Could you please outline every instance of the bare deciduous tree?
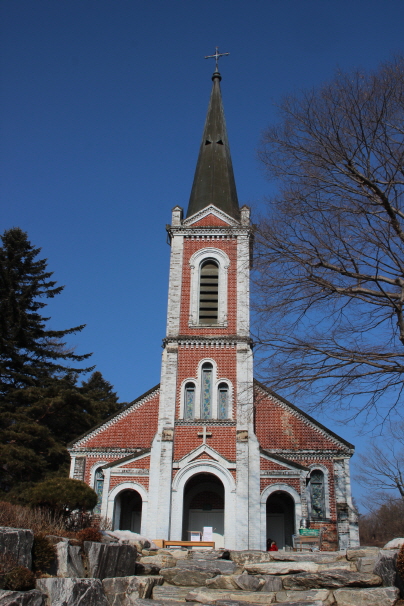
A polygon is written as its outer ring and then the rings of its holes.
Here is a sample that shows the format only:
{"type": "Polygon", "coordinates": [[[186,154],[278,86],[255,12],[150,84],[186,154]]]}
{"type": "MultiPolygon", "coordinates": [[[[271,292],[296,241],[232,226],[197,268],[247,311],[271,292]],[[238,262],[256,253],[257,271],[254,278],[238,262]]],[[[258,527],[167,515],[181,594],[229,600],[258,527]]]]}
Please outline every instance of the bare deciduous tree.
{"type": "Polygon", "coordinates": [[[279,193],[270,201],[269,214],[258,224],[256,239],[256,302],[261,320],[257,343],[265,353],[260,374],[276,389],[285,389],[294,395],[305,393],[313,407],[332,402],[349,407],[353,417],[352,398],[359,395],[358,409],[387,416],[400,400],[404,373],[404,58],[398,58],[372,73],[337,74],[334,80],[319,90],[284,100],[280,106],[281,122],[265,131],[259,154],[270,176],[279,182],[279,193]]]}
{"type": "Polygon", "coordinates": [[[368,489],[368,494],[365,503],[366,508],[372,510],[389,501],[400,500],[404,501],[404,423],[400,423],[394,427],[390,427],[381,443],[381,438],[370,443],[363,454],[358,455],[359,460],[356,464],[357,472],[355,479],[359,484],[368,489]]]}

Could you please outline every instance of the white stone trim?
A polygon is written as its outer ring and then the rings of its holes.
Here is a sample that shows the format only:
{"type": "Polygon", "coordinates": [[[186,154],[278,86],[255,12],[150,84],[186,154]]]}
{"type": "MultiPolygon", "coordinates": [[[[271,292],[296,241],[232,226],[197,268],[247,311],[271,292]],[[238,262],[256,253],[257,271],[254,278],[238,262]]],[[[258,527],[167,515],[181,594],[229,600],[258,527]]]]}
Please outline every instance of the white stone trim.
{"type": "Polygon", "coordinates": [[[240,235],[237,239],[237,335],[242,336],[249,336],[250,326],[250,237],[248,233],[247,235],[240,235]]]}
{"type": "Polygon", "coordinates": [[[147,537],[147,524],[148,502],[148,493],[142,484],[134,482],[124,482],[114,487],[108,494],[107,510],[106,517],[113,521],[113,529],[116,529],[117,519],[119,519],[119,512],[115,506],[115,499],[121,492],[128,489],[137,491],[140,495],[142,499],[142,508],[141,529],[140,534],[147,537]]]}
{"type": "Polygon", "coordinates": [[[221,249],[212,247],[206,247],[195,252],[189,260],[189,264],[191,269],[190,294],[189,327],[207,327],[211,326],[220,327],[227,327],[227,315],[228,269],[230,265],[230,260],[227,254],[221,249]],[[199,323],[199,296],[201,267],[202,263],[210,258],[218,263],[218,320],[214,325],[202,324],[199,323]]]}
{"type": "MultiPolygon", "coordinates": [[[[317,470],[321,471],[324,475],[324,490],[325,512],[325,518],[329,519],[331,517],[330,508],[330,492],[329,481],[330,483],[329,471],[327,467],[319,463],[309,464],[310,473],[309,476],[310,477],[312,471],[317,470]]],[[[308,511],[311,518],[311,497],[310,482],[306,489],[306,493],[308,511]]]]}
{"type": "Polygon", "coordinates": [[[171,526],[170,536],[171,540],[181,540],[182,536],[184,489],[187,481],[196,474],[203,473],[210,473],[220,479],[224,487],[225,501],[224,530],[224,539],[226,547],[230,549],[235,549],[237,528],[234,522],[236,518],[235,497],[236,486],[232,474],[215,461],[211,460],[197,460],[189,464],[177,473],[173,480],[172,489],[171,526]]]}
{"type": "Polygon", "coordinates": [[[286,492],[293,498],[295,506],[295,525],[294,532],[295,534],[300,526],[300,521],[302,517],[302,502],[301,497],[297,491],[289,485],[282,483],[277,483],[266,487],[262,492],[260,500],[261,506],[261,550],[266,551],[266,505],[268,497],[274,492],[279,491],[286,492]]]}
{"type": "Polygon", "coordinates": [[[182,279],[183,257],[183,241],[184,239],[182,235],[175,235],[171,241],[170,270],[169,275],[168,304],[166,332],[167,337],[179,335],[181,307],[182,279]]]}

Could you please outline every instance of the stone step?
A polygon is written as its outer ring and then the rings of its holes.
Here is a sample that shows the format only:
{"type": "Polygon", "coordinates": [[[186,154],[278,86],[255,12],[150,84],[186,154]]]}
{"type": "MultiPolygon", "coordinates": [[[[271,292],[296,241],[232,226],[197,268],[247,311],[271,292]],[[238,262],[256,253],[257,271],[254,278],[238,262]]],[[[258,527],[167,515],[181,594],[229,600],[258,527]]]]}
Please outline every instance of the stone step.
{"type": "Polygon", "coordinates": [[[232,600],[246,602],[250,604],[258,604],[265,605],[275,603],[275,592],[254,592],[239,590],[212,589],[204,587],[200,587],[191,590],[186,596],[187,601],[194,601],[206,604],[215,602],[218,600],[232,600]]]}
{"type": "Polygon", "coordinates": [[[293,589],[293,590],[322,588],[336,589],[348,587],[376,587],[382,585],[382,579],[377,575],[367,573],[355,572],[344,570],[329,570],[316,573],[305,572],[286,576],[282,581],[284,589],[293,589]]]}
{"type": "Polygon", "coordinates": [[[161,586],[156,586],[153,588],[152,595],[153,600],[162,601],[184,601],[190,590],[195,588],[187,587],[180,587],[165,585],[161,586]]]}
{"type": "Polygon", "coordinates": [[[187,559],[177,560],[177,568],[192,570],[208,570],[217,571],[216,575],[217,574],[231,574],[235,572],[238,567],[235,562],[228,560],[214,559],[216,560],[187,559]]]}
{"type": "Polygon", "coordinates": [[[333,592],[335,600],[336,606],[395,606],[399,596],[399,590],[394,587],[379,587],[377,588],[349,589],[345,588],[338,589],[333,592]]]}
{"type": "Polygon", "coordinates": [[[251,575],[257,575],[261,574],[270,575],[279,575],[294,574],[302,572],[307,572],[316,573],[320,571],[331,570],[345,570],[357,572],[357,567],[355,562],[337,561],[326,563],[318,563],[310,561],[299,561],[291,562],[284,561],[280,562],[271,562],[248,564],[244,566],[244,571],[251,575]]]}

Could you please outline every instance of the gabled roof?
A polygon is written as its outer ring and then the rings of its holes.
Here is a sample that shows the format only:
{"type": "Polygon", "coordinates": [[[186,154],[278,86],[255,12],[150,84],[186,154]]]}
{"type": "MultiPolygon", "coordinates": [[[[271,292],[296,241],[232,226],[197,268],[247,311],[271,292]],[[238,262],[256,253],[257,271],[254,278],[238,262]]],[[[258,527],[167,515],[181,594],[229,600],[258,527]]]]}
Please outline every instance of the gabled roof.
{"type": "Polygon", "coordinates": [[[299,470],[309,471],[309,468],[289,459],[282,457],[277,454],[273,453],[268,449],[264,449],[260,446],[260,453],[280,463],[289,467],[294,467],[298,469],[299,470]]]}
{"type": "Polygon", "coordinates": [[[71,448],[75,446],[79,442],[88,436],[89,436],[98,430],[103,426],[108,424],[115,419],[121,416],[127,414],[139,405],[143,399],[147,397],[160,388],[160,384],[158,384],[134,400],[127,406],[122,408],[112,415],[92,428],[88,431],[79,436],[67,444],[67,448],[71,448]]]}
{"type": "Polygon", "coordinates": [[[254,380],[254,384],[274,398],[278,400],[297,413],[303,417],[313,425],[332,438],[350,449],[354,450],[356,447],[317,421],[312,417],[296,406],[272,390],[262,383],[255,379],[254,380]]]}
{"type": "Polygon", "coordinates": [[[151,450],[150,448],[146,449],[143,449],[117,460],[115,460],[107,464],[103,465],[102,469],[110,468],[122,465],[122,464],[131,460],[135,460],[142,457],[147,454],[150,454],[151,450]]]}
{"type": "Polygon", "coordinates": [[[213,84],[203,135],[187,212],[187,218],[193,215],[209,205],[213,205],[239,221],[239,208],[236,188],[228,140],[220,87],[221,74],[217,71],[212,76],[213,84]]]}

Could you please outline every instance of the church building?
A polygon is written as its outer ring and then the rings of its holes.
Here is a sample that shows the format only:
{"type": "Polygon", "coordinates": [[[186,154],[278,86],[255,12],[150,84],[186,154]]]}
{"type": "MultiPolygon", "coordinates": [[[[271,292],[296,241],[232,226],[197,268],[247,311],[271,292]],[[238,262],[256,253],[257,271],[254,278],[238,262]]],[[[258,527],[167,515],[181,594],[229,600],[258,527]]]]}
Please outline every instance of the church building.
{"type": "Polygon", "coordinates": [[[171,224],[167,228],[171,249],[166,336],[164,340],[160,383],[133,401],[130,405],[70,444],[71,477],[83,480],[95,489],[100,497],[95,513],[111,519],[114,529],[128,529],[153,539],[189,540],[191,533],[212,527],[215,546],[233,549],[266,549],[267,537],[276,540],[279,548],[293,545],[292,535],[298,533],[302,520],[309,520],[311,528],[322,529],[323,549],[340,549],[358,545],[357,519],[352,504],[349,463],[355,447],[253,378],[253,355],[249,321],[249,282],[253,237],[249,207],[239,207],[221,97],[220,78],[216,63],[210,100],[187,213],[179,206],[173,207],[171,224]]]}

